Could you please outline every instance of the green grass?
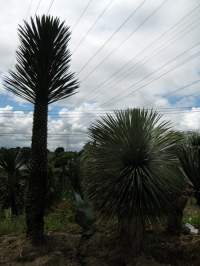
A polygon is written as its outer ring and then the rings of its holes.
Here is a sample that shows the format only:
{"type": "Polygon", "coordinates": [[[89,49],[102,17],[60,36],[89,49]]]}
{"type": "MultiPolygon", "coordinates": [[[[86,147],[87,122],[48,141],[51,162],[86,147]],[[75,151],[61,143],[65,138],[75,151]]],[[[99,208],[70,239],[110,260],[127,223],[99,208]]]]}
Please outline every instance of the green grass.
{"type": "Polygon", "coordinates": [[[183,218],[183,223],[189,223],[198,228],[200,228],[200,209],[198,213],[196,213],[196,212],[185,215],[184,220],[183,218]]]}
{"type": "Polygon", "coordinates": [[[70,223],[74,223],[74,218],[73,213],[71,210],[61,209],[57,208],[52,212],[48,214],[45,218],[45,230],[48,231],[65,231],[70,223]]]}
{"type": "MultiPolygon", "coordinates": [[[[74,211],[73,207],[69,201],[64,200],[58,204],[45,218],[45,231],[64,231],[62,232],[71,231],[77,231],[78,227],[74,220],[74,211]]],[[[26,229],[25,220],[24,214],[16,218],[12,218],[9,210],[5,210],[0,217],[0,235],[15,234],[20,234],[25,233],[26,229]]],[[[184,214],[183,223],[189,223],[196,227],[200,229],[200,208],[194,204],[196,203],[191,199],[185,210],[184,214]]]]}
{"type": "MultiPolygon", "coordinates": [[[[73,207],[66,201],[64,200],[57,205],[45,218],[45,231],[65,231],[72,227],[73,223],[75,226],[73,207]]],[[[0,219],[0,235],[15,234],[21,234],[26,232],[25,217],[24,215],[19,216],[15,218],[12,218],[11,215],[10,210],[6,210],[1,214],[0,219]]]]}
{"type": "Polygon", "coordinates": [[[198,216],[191,216],[184,219],[185,224],[186,223],[189,223],[198,228],[200,228],[200,215],[196,215],[198,216]]]}
{"type": "Polygon", "coordinates": [[[15,218],[12,218],[8,210],[5,211],[5,216],[0,218],[0,235],[15,234],[21,234],[25,232],[26,231],[25,220],[23,215],[19,216],[15,218]]]}

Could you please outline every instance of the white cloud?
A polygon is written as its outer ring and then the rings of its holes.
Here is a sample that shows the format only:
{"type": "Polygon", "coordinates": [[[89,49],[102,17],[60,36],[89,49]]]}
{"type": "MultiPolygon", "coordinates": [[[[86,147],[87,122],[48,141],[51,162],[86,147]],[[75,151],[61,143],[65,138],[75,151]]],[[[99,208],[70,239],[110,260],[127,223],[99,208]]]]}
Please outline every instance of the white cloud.
{"type": "MultiPolygon", "coordinates": [[[[82,108],[78,108],[77,112],[69,114],[65,112],[65,109],[62,109],[59,113],[59,115],[50,114],[48,122],[48,148],[52,150],[59,146],[63,146],[67,149],[73,150],[80,149],[87,140],[87,126],[88,120],[86,116],[86,120],[84,114],[80,114],[84,119],[79,118],[79,110],[82,108]],[[70,115],[74,119],[70,120],[70,115]]],[[[30,146],[31,135],[32,127],[32,120],[33,112],[14,111],[12,106],[7,105],[3,108],[0,108],[0,146],[6,147],[21,146],[30,146]]]]}

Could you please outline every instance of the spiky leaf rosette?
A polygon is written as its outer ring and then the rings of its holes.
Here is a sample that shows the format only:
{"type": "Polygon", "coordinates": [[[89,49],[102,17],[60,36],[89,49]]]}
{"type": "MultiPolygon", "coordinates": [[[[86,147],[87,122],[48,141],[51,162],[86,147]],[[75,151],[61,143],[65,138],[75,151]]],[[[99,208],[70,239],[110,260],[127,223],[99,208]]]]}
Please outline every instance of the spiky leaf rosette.
{"type": "Polygon", "coordinates": [[[183,170],[186,175],[192,183],[194,185],[194,189],[199,192],[200,188],[200,136],[198,133],[194,133],[185,138],[187,139],[185,141],[179,148],[179,152],[178,153],[180,162],[183,170]]]}
{"type": "Polygon", "coordinates": [[[68,43],[70,39],[70,32],[68,27],[57,18],[44,15],[40,17],[36,16],[35,19],[31,18],[30,24],[24,20],[24,26],[19,26],[19,31],[20,46],[16,53],[17,57],[16,70],[9,72],[9,76],[5,78],[5,87],[10,91],[20,97],[32,103],[36,103],[36,100],[46,104],[52,103],[70,96],[73,94],[78,87],[77,79],[74,78],[74,73],[70,73],[69,71],[71,55],[68,49],[68,43]]]}
{"type": "Polygon", "coordinates": [[[25,161],[22,150],[18,148],[14,149],[15,148],[9,149],[2,148],[0,151],[0,169],[2,169],[8,173],[12,173],[12,174],[20,170],[20,168],[24,165],[25,161]]]}
{"type": "Polygon", "coordinates": [[[179,185],[177,173],[177,159],[173,151],[178,139],[177,135],[170,130],[169,122],[161,122],[161,116],[156,112],[137,109],[128,109],[124,111],[115,111],[114,115],[107,115],[96,122],[89,129],[89,133],[91,140],[90,148],[87,153],[86,165],[88,178],[87,183],[89,197],[94,203],[100,214],[110,217],[117,217],[122,220],[124,219],[133,220],[133,218],[143,222],[158,218],[164,213],[166,213],[171,201],[171,196],[179,190],[179,185]]]}

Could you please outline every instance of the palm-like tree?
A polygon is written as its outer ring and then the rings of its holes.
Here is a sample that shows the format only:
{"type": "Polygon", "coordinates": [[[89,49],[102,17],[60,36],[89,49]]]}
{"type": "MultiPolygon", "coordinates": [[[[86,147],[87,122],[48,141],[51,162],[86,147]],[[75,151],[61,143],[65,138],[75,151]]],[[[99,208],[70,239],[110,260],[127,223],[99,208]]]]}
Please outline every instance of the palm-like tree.
{"type": "Polygon", "coordinates": [[[136,252],[140,252],[142,247],[142,242],[145,224],[150,221],[155,221],[169,210],[172,193],[176,193],[179,189],[179,187],[174,170],[177,159],[173,150],[178,140],[177,134],[171,131],[168,123],[160,121],[160,116],[156,112],[137,109],[130,109],[123,111],[117,111],[112,115],[108,115],[99,120],[89,128],[89,133],[91,140],[90,147],[87,152],[85,168],[87,166],[86,176],[90,177],[85,181],[88,191],[88,195],[101,215],[112,218],[117,216],[119,223],[122,236],[127,244],[136,252]]]}
{"type": "Polygon", "coordinates": [[[197,203],[200,207],[200,135],[197,133],[193,133],[185,137],[185,142],[180,146],[178,154],[182,168],[185,174],[189,179],[192,183],[194,187],[195,196],[197,201],[197,203]]]}
{"type": "Polygon", "coordinates": [[[19,148],[13,149],[6,149],[2,148],[0,152],[0,167],[6,175],[6,179],[5,177],[4,180],[1,180],[1,187],[4,186],[4,192],[6,192],[7,196],[7,201],[8,207],[12,208],[11,209],[11,215],[16,217],[19,213],[17,198],[19,196],[20,190],[20,172],[21,168],[24,164],[24,157],[22,152],[19,148]]]}
{"type": "Polygon", "coordinates": [[[10,75],[5,80],[5,87],[10,91],[20,97],[34,104],[33,126],[32,133],[32,148],[31,171],[28,188],[28,193],[26,211],[27,235],[31,238],[33,243],[37,243],[43,241],[44,237],[44,216],[47,185],[47,129],[48,105],[59,100],[63,99],[72,95],[78,87],[78,83],[73,74],[69,72],[70,62],[70,53],[68,49],[68,44],[70,37],[70,33],[69,28],[65,26],[64,22],[61,23],[59,19],[44,15],[41,17],[31,18],[30,23],[24,22],[24,26],[19,26],[19,33],[20,45],[17,53],[17,62],[15,71],[10,71],[10,75]]]}

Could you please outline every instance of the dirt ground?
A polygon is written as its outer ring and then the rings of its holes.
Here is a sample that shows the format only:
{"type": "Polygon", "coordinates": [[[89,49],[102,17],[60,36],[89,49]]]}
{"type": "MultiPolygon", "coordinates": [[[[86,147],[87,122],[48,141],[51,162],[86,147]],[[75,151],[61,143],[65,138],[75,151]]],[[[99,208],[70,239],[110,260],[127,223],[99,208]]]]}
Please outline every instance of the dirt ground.
{"type": "Polygon", "coordinates": [[[152,232],[148,232],[145,242],[145,254],[136,259],[132,256],[127,260],[120,250],[119,247],[119,241],[116,232],[96,232],[90,239],[82,239],[80,232],[70,232],[66,233],[62,232],[49,232],[47,243],[45,247],[33,248],[24,236],[4,236],[0,237],[0,264],[5,266],[20,265],[35,266],[39,265],[64,266],[124,266],[165,266],[169,265],[186,266],[200,266],[200,235],[194,236],[189,235],[175,236],[170,236],[163,232],[156,233],[152,232]]]}

